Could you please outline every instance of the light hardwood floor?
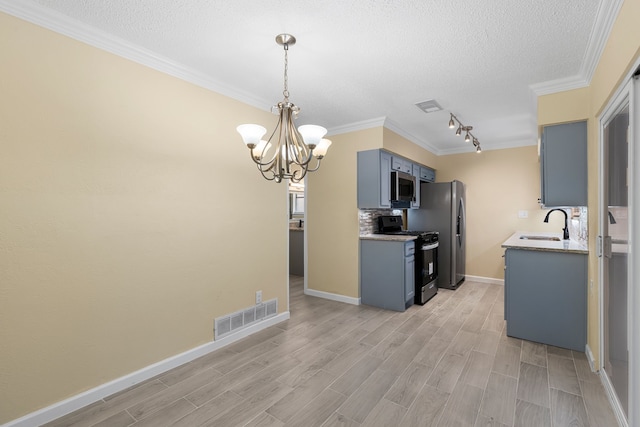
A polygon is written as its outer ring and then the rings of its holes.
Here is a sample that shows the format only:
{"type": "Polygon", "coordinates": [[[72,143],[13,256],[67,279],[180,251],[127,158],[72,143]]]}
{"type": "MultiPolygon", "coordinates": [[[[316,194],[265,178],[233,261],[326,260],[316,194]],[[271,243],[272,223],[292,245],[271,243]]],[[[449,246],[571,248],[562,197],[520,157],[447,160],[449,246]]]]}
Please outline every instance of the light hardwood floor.
{"type": "Polygon", "coordinates": [[[468,281],[455,291],[442,290],[424,306],[414,306],[402,313],[340,303],[307,296],[303,294],[302,278],[292,276],[290,295],[290,319],[222,349],[89,406],[48,424],[54,426],[160,427],[165,426],[457,426],[576,426],[613,427],[617,424],[598,376],[591,372],[585,354],[507,337],[503,317],[503,286],[468,281]]]}

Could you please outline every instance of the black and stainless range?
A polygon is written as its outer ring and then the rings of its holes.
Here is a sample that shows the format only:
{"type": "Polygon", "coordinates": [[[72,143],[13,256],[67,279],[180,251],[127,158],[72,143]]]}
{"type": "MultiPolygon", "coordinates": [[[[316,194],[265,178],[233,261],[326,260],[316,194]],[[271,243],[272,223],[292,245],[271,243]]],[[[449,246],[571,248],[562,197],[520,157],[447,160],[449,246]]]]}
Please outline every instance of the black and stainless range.
{"type": "Polygon", "coordinates": [[[402,230],[403,224],[402,216],[380,216],[378,219],[378,233],[383,234],[416,236],[415,243],[416,256],[415,263],[415,303],[423,305],[437,293],[437,288],[438,266],[437,258],[439,242],[439,233],[432,231],[420,231],[402,230]]]}

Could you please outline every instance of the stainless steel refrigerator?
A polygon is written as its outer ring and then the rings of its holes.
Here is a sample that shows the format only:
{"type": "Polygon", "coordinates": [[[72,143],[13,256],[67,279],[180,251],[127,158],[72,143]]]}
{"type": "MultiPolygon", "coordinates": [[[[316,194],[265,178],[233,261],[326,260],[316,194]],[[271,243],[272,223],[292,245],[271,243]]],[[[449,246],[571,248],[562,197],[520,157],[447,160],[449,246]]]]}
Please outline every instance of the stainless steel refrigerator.
{"type": "Polygon", "coordinates": [[[466,227],[465,204],[465,185],[461,182],[455,180],[451,182],[435,183],[422,182],[420,186],[420,209],[408,209],[408,228],[412,230],[435,231],[439,232],[438,269],[437,285],[441,288],[455,289],[465,280],[465,241],[466,227]]]}

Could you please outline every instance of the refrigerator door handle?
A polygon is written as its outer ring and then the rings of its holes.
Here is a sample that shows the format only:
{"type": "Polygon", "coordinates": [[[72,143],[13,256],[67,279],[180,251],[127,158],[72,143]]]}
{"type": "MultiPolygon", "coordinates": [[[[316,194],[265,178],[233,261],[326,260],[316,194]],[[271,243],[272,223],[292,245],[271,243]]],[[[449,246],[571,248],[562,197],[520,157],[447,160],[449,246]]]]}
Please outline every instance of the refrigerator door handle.
{"type": "Polygon", "coordinates": [[[458,208],[457,217],[457,221],[456,236],[458,239],[458,244],[461,245],[465,226],[465,215],[464,200],[460,198],[458,208]]]}

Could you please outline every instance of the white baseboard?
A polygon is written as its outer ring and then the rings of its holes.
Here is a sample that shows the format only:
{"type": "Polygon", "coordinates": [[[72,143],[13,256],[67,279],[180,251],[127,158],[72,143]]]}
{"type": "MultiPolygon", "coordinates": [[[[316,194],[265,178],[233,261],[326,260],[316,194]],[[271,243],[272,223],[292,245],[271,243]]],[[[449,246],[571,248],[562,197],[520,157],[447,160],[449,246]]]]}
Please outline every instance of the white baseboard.
{"type": "Polygon", "coordinates": [[[504,280],[500,279],[484,277],[482,276],[478,276],[466,275],[465,277],[465,281],[470,281],[484,283],[495,284],[500,285],[504,285],[504,280]]]}
{"type": "Polygon", "coordinates": [[[250,326],[235,333],[184,352],[143,368],[139,370],[47,407],[5,424],[0,427],[35,427],[54,420],[84,407],[101,399],[165,372],[230,344],[268,327],[289,319],[291,314],[287,311],[250,326]]]}
{"type": "Polygon", "coordinates": [[[608,399],[612,409],[615,415],[618,422],[619,427],[628,427],[628,423],[624,414],[624,411],[615,393],[613,386],[610,381],[609,378],[604,370],[600,370],[598,373],[608,399]]]}
{"type": "Polygon", "coordinates": [[[586,356],[590,366],[592,372],[596,372],[599,370],[596,366],[594,357],[589,345],[587,344],[586,343],[585,352],[586,356]]]}
{"type": "Polygon", "coordinates": [[[305,289],[304,293],[307,295],[326,299],[345,303],[355,305],[361,305],[360,298],[350,297],[338,294],[321,291],[310,289],[305,289]]]}

